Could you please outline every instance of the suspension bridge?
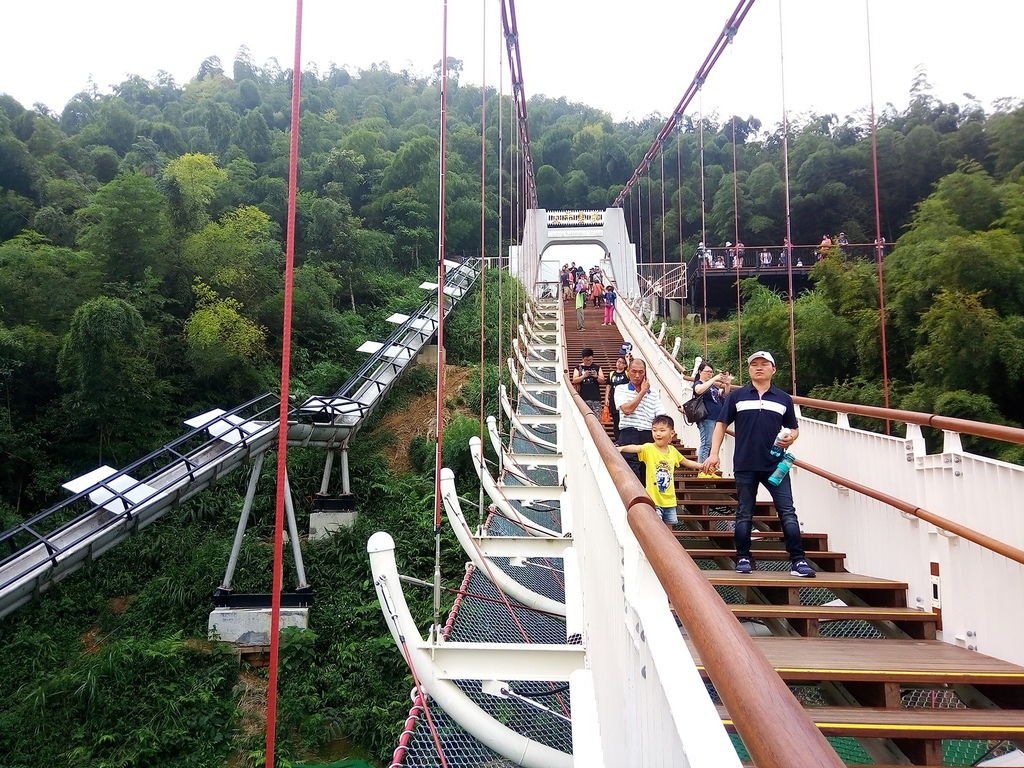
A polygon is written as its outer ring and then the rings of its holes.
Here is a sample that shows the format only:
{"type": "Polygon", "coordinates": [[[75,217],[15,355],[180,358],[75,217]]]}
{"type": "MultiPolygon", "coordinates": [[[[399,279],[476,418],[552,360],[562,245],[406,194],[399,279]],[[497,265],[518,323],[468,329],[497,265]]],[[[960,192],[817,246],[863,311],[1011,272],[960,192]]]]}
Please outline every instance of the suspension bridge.
{"type": "MultiPolygon", "coordinates": [[[[791,243],[787,192],[786,234],[780,246],[743,253],[738,232],[725,249],[701,248],[687,264],[642,259],[652,203],[641,186],[754,3],[741,0],[618,198],[606,210],[547,211],[537,196],[515,2],[502,0],[501,21],[510,73],[510,226],[517,243],[500,243],[498,262],[530,296],[504,353],[511,381],[485,431],[470,444],[488,514],[482,527],[468,524],[451,469],[437,467],[434,522],[452,526],[469,562],[454,607],[444,621],[411,615],[390,534],[381,530],[367,541],[369,563],[384,620],[414,681],[412,705],[392,766],[683,766],[1024,765],[1024,656],[1018,594],[1024,571],[1024,520],[1008,512],[1024,491],[1024,468],[964,451],[962,434],[1024,444],[1023,430],[920,413],[797,397],[801,454],[792,475],[808,559],[818,573],[813,582],[790,573],[776,512],[767,498],[756,505],[754,573],[735,573],[732,521],[737,499],[728,442],[720,479],[679,472],[673,479],[683,512],[675,527],[662,525],[650,499],[568,377],[584,346],[596,346],[598,362],[608,369],[621,342],[629,340],[660,394],[660,410],[677,418],[682,446],[695,446],[698,432],[678,417],[691,385],[662,322],[687,300],[707,321],[709,298],[727,275],[777,281],[792,304],[818,251],[791,243]],[[562,245],[599,245],[602,267],[621,295],[610,327],[586,309],[590,331],[573,330],[554,284],[562,245]],[[887,434],[857,429],[850,416],[897,423],[887,434]],[[941,450],[928,451],[924,430],[942,431],[941,450]]],[[[124,468],[103,466],[64,484],[72,497],[0,534],[0,615],[10,613],[231,471],[249,468],[250,487],[216,610],[263,612],[232,639],[242,644],[254,630],[272,648],[267,761],[272,766],[278,635],[285,609],[297,609],[299,625],[316,624],[286,474],[288,445],[309,445],[325,450],[324,491],[339,456],[344,496],[350,492],[347,446],[408,365],[431,343],[438,345],[437,458],[441,459],[444,317],[477,281],[482,262],[455,263],[445,258],[445,120],[447,80],[442,76],[438,282],[423,285],[434,296],[412,315],[393,315],[394,334],[364,347],[369,361],[336,392],[289,405],[285,350],[281,392],[185,418],[186,434],[124,468]],[[264,453],[279,451],[275,589],[264,600],[233,599],[232,576],[264,453]],[[299,582],[290,594],[280,584],[286,524],[299,582]]],[[[300,78],[294,78],[290,218],[293,235],[300,78]]],[[[876,197],[876,236],[860,248],[878,265],[880,293],[886,252],[876,197]]],[[[289,278],[295,247],[289,239],[289,278]]]]}

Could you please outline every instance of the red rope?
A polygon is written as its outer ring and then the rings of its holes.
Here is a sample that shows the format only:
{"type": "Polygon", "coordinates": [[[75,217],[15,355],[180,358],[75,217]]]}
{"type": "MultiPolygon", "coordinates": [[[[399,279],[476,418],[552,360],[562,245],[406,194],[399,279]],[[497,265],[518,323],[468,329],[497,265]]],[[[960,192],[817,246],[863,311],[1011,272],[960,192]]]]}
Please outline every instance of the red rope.
{"type": "Polygon", "coordinates": [[[418,692],[405,722],[400,736],[399,743],[393,753],[391,762],[388,768],[401,768],[404,764],[405,756],[409,749],[416,725],[418,722],[420,712],[424,711],[424,700],[421,693],[418,692]]]}
{"type": "MultiPolygon", "coordinates": [[[[880,209],[880,201],[878,173],[877,126],[874,101],[872,56],[870,26],[870,17],[867,3],[865,3],[869,73],[872,161],[876,233],[875,240],[875,254],[879,288],[879,315],[884,407],[889,409],[889,383],[887,363],[886,318],[884,288],[884,241],[881,234],[880,209]]],[[[886,433],[890,434],[891,422],[886,419],[886,433]]]]}
{"type": "Polygon", "coordinates": [[[791,374],[791,393],[797,395],[795,331],[795,303],[792,265],[791,201],[788,147],[788,116],[786,107],[785,90],[784,41],[782,19],[782,0],[779,0],[780,67],[781,96],[782,100],[782,143],[785,196],[785,234],[783,248],[786,257],[788,286],[789,343],[791,374]]]}
{"type": "Polygon", "coordinates": [[[653,210],[652,205],[653,181],[650,171],[647,175],[648,181],[647,210],[648,216],[648,261],[649,269],[648,274],[652,274],[654,261],[653,249],[654,245],[653,228],[653,210]]]}
{"type": "MultiPolygon", "coordinates": [[[[487,95],[486,84],[486,61],[487,7],[485,4],[482,8],[482,28],[481,38],[482,42],[481,99],[481,176],[480,249],[480,369],[479,384],[480,388],[479,399],[479,436],[482,445],[484,440],[485,420],[485,366],[486,328],[485,322],[486,292],[486,99],[487,95]]],[[[481,502],[479,512],[481,520],[483,515],[483,506],[481,502]]]]}
{"type": "Polygon", "coordinates": [[[401,639],[402,644],[401,648],[403,656],[411,673],[417,693],[417,699],[422,702],[424,712],[426,716],[430,732],[443,768],[449,768],[437,728],[434,722],[430,708],[427,703],[427,699],[411,658],[411,653],[403,636],[401,639]]]}
{"type": "Polygon", "coordinates": [[[293,298],[294,257],[301,90],[301,45],[303,0],[296,0],[296,12],[290,134],[289,189],[287,217],[286,250],[279,415],[277,475],[272,593],[272,606],[270,632],[270,650],[265,749],[265,764],[267,768],[273,768],[275,761],[276,723],[280,644],[279,639],[283,574],[283,537],[285,506],[290,368],[291,326],[293,298]]]}
{"type": "Polygon", "coordinates": [[[440,529],[442,516],[440,494],[440,475],[442,464],[445,368],[444,333],[445,307],[445,243],[446,179],[447,161],[446,154],[447,130],[447,0],[442,0],[443,12],[443,25],[442,38],[439,161],[438,255],[437,259],[438,281],[438,298],[437,343],[438,354],[437,371],[436,411],[435,496],[435,512],[434,519],[435,529],[440,529]]]}
{"type": "Polygon", "coordinates": [[[644,262],[643,251],[644,234],[643,223],[643,202],[642,185],[638,182],[636,186],[637,192],[638,248],[637,246],[638,268],[642,270],[642,266],[644,262]]]}
{"type": "Polygon", "coordinates": [[[754,0],[739,0],[737,5],[687,89],[668,118],[623,189],[616,198],[613,205],[618,207],[634,184],[638,184],[641,175],[647,171],[657,149],[679,122],[693,98],[701,89],[711,71],[727,47],[732,41],[740,26],[753,5],[754,0]]]}
{"type": "Polygon", "coordinates": [[[666,273],[667,269],[666,254],[666,246],[667,248],[665,221],[666,212],[665,191],[664,154],[664,147],[662,147],[660,155],[661,183],[661,226],[662,254],[661,301],[663,305],[662,314],[667,314],[664,309],[667,308],[666,283],[666,273]]]}
{"type": "Polygon", "coordinates": [[[740,275],[741,265],[740,248],[738,204],[738,175],[736,125],[736,118],[733,114],[732,121],[732,146],[733,184],[734,210],[734,230],[733,259],[736,272],[736,297],[738,357],[737,375],[742,382],[744,368],[743,364],[740,275]]]}
{"type": "MultiPolygon", "coordinates": [[[[497,336],[499,372],[504,363],[504,341],[503,334],[505,305],[504,279],[502,266],[503,252],[504,222],[504,208],[502,204],[504,191],[504,170],[502,160],[504,156],[504,122],[503,113],[504,91],[503,59],[499,54],[498,61],[498,108],[497,123],[498,127],[497,192],[497,202],[496,206],[498,218],[496,264],[498,272],[498,331],[497,336]]],[[[497,417],[497,424],[500,432],[503,422],[502,410],[498,408],[497,417]]],[[[498,378],[498,386],[502,385],[500,372],[498,378]]]]}
{"type": "MultiPolygon", "coordinates": [[[[446,231],[445,227],[447,154],[447,51],[448,7],[447,0],[442,0],[442,35],[439,157],[438,238],[438,301],[437,346],[438,353],[436,402],[435,503],[434,517],[435,541],[434,626],[439,627],[440,603],[440,538],[442,514],[441,505],[441,478],[443,443],[445,375],[445,281],[446,231]]],[[[420,696],[437,753],[444,768],[448,765],[440,739],[408,649],[403,638],[403,652],[420,696]]]]}
{"type": "MultiPolygon", "coordinates": [[[[700,164],[700,195],[701,217],[701,242],[707,249],[706,217],[705,153],[702,91],[699,101],[699,142],[700,164]]],[[[705,257],[701,268],[702,282],[703,308],[704,358],[708,356],[709,341],[708,330],[707,261],[705,257]]]]}
{"type": "Polygon", "coordinates": [[[502,0],[502,22],[513,90],[512,96],[522,147],[522,162],[524,174],[526,178],[526,187],[523,192],[526,207],[538,208],[537,195],[527,111],[527,102],[523,79],[518,27],[514,0],[502,0]]]}

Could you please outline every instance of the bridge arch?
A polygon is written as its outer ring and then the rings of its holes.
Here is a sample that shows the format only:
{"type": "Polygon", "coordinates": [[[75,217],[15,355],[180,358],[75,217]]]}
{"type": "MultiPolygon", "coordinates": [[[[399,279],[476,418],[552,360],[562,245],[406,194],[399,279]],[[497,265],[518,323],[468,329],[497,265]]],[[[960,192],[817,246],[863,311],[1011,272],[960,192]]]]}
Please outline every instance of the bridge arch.
{"type": "Polygon", "coordinates": [[[636,249],[629,239],[623,210],[619,207],[602,210],[548,211],[544,209],[532,209],[527,212],[523,238],[523,247],[511,249],[512,272],[523,275],[528,288],[534,283],[547,279],[541,265],[546,252],[554,245],[596,245],[603,249],[605,255],[601,265],[615,282],[620,295],[631,298],[639,295],[640,291],[637,275],[636,249]]]}

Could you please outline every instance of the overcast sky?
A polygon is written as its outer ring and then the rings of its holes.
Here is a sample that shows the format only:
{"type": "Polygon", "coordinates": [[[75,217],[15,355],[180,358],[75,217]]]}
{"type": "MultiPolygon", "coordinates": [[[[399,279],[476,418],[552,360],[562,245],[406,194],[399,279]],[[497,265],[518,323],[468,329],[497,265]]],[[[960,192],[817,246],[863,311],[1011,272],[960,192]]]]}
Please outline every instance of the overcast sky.
{"type": "MultiPolygon", "coordinates": [[[[1024,23],[1024,2],[1007,0],[758,0],[704,88],[701,100],[705,113],[755,115],[768,127],[782,116],[782,70],[785,74],[785,103],[791,117],[807,112],[851,114],[871,103],[866,24],[870,16],[876,110],[890,102],[903,109],[918,66],[924,69],[938,99],[965,104],[969,92],[988,110],[995,99],[1022,97],[1020,36],[1024,23]]],[[[160,69],[171,73],[180,84],[188,80],[207,56],[219,56],[228,74],[239,47],[246,44],[258,65],[275,56],[285,70],[293,61],[295,0],[178,0],[172,3],[137,0],[29,0],[3,0],[4,43],[0,48],[0,91],[11,94],[27,107],[39,101],[57,111],[92,78],[102,93],[132,73],[152,80],[160,69]]],[[[605,110],[618,120],[668,114],[674,108],[736,4],[736,0],[520,0],[516,4],[526,94],[566,98],[605,110]]],[[[326,70],[332,63],[354,69],[387,61],[392,69],[427,75],[441,56],[442,0],[304,0],[303,62],[326,70]]],[[[497,84],[499,60],[499,0],[448,0],[449,55],[465,61],[464,82],[497,84]]]]}

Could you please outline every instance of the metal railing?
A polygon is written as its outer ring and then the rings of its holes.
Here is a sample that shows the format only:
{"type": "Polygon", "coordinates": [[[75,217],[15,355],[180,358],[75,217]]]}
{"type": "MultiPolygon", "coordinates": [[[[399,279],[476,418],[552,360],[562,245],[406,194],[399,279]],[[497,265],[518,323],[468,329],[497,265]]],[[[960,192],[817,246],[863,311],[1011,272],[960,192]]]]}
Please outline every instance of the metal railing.
{"type": "MultiPolygon", "coordinates": [[[[191,430],[118,471],[108,466],[95,471],[98,477],[67,499],[36,514],[0,534],[0,552],[10,552],[0,562],[0,616],[9,614],[57,581],[211,485],[217,479],[276,446],[279,402],[276,393],[264,393],[228,411],[214,410],[200,423],[190,419],[191,430]]],[[[331,448],[350,438],[387,393],[426,340],[436,332],[438,301],[427,299],[415,314],[409,317],[336,393],[328,398],[312,398],[301,406],[289,408],[289,443],[331,448]],[[396,345],[407,351],[400,357],[388,354],[396,345]]],[[[478,274],[478,259],[451,267],[452,283],[445,290],[452,300],[444,302],[446,315],[470,289],[478,274]]]]}
{"type": "MultiPolygon", "coordinates": [[[[963,451],[960,434],[1019,443],[1024,442],[1024,430],[931,414],[797,397],[793,398],[798,407],[838,413],[834,423],[799,413],[801,432],[793,483],[802,523],[829,533],[831,547],[848,553],[848,569],[908,583],[908,604],[942,611],[941,639],[971,647],[1016,663],[1024,663],[1024,653],[1014,639],[1024,628],[1024,619],[1002,609],[1024,576],[1021,553],[1024,548],[1024,518],[1012,512],[1024,492],[1024,467],[963,451]],[[907,424],[904,437],[856,429],[848,423],[851,415],[907,424]],[[929,454],[922,430],[926,427],[944,430],[942,449],[929,454]]],[[[647,360],[650,376],[660,383],[667,412],[672,414],[693,389],[683,377],[689,372],[665,351],[634,312],[622,308],[618,322],[634,343],[634,355],[647,360]]],[[[680,424],[679,435],[688,445],[697,443],[697,428],[680,424]]],[[[727,441],[722,456],[724,472],[731,472],[731,441],[727,441]]]]}

